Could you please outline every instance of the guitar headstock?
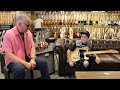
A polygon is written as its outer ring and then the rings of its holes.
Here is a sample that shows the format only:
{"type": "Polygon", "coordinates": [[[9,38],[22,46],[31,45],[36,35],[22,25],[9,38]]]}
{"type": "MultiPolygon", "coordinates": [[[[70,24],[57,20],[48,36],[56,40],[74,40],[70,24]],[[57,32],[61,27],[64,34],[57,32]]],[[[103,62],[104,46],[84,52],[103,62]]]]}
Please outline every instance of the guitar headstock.
{"type": "Polygon", "coordinates": [[[109,50],[108,49],[108,53],[117,53],[115,54],[120,53],[116,50],[111,50],[113,49],[109,50]]]}

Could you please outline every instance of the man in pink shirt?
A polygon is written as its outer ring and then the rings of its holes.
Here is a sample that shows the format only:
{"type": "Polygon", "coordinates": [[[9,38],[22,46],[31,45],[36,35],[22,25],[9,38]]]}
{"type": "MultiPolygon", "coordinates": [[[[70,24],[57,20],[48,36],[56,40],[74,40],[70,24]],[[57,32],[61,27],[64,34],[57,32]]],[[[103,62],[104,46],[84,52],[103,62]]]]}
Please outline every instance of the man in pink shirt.
{"type": "Polygon", "coordinates": [[[3,52],[5,53],[5,62],[7,66],[7,68],[11,71],[9,72],[13,73],[14,79],[24,79],[25,75],[25,68],[30,69],[34,69],[36,68],[40,70],[41,74],[41,78],[46,79],[50,79],[50,75],[49,77],[47,62],[46,61],[36,57],[36,54],[35,45],[33,41],[32,33],[29,30],[30,22],[30,18],[28,16],[24,15],[21,15],[16,18],[16,25],[11,29],[6,32],[3,38],[2,51],[3,52]]]}

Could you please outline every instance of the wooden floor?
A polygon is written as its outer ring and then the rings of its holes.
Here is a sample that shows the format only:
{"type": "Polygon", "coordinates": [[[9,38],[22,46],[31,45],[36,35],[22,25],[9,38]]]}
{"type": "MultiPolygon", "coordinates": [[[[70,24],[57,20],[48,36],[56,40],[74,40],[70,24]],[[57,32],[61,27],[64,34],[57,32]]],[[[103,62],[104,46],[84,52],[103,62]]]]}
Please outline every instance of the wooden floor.
{"type": "Polygon", "coordinates": [[[79,79],[120,79],[120,71],[76,71],[75,74],[76,78],[79,79]]]}

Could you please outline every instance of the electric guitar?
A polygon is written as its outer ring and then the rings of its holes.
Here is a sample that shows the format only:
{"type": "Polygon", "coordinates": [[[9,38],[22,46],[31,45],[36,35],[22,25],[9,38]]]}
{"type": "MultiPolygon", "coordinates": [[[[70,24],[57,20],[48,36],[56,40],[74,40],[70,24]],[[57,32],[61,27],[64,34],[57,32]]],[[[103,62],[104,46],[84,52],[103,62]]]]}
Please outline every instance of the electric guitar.
{"type": "Polygon", "coordinates": [[[120,53],[116,50],[108,50],[94,51],[87,51],[90,49],[87,47],[83,47],[81,48],[77,48],[73,51],[71,51],[71,55],[70,56],[72,61],[75,62],[79,61],[80,59],[80,50],[85,52],[83,52],[84,56],[84,59],[87,60],[90,58],[86,57],[87,54],[98,54],[111,53],[120,53]]]}

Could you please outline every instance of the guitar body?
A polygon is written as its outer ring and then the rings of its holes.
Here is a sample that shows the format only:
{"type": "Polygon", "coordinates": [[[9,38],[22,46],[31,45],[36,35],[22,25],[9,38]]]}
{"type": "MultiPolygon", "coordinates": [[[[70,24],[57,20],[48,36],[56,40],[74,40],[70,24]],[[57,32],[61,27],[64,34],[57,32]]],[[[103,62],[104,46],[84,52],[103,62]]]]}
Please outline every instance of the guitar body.
{"type": "Polygon", "coordinates": [[[73,51],[71,51],[71,58],[73,62],[79,61],[80,59],[80,50],[83,51],[88,52],[89,48],[90,47],[84,46],[86,47],[78,48],[77,48],[73,51]]]}

